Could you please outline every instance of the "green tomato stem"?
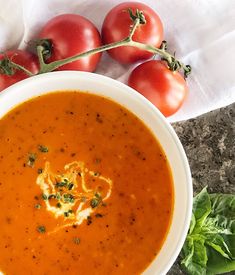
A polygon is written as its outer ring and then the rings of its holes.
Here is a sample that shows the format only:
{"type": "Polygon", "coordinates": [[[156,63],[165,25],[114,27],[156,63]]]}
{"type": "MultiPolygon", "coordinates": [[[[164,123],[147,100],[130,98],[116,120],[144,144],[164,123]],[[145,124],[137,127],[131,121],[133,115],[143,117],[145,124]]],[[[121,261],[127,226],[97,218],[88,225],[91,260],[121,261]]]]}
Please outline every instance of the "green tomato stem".
{"type": "Polygon", "coordinates": [[[67,58],[56,61],[46,64],[44,61],[42,51],[43,53],[43,47],[38,45],[37,49],[40,66],[40,70],[39,73],[44,73],[52,71],[57,69],[62,66],[78,60],[84,57],[88,56],[116,48],[123,46],[129,46],[133,47],[150,52],[154,54],[158,54],[160,57],[166,61],[170,69],[174,71],[182,68],[184,71],[186,77],[190,73],[191,69],[190,66],[186,65],[179,61],[175,59],[176,58],[167,52],[166,53],[165,47],[161,48],[157,48],[151,45],[146,44],[135,41],[132,39],[135,32],[138,27],[141,23],[139,18],[136,18],[131,26],[129,35],[123,40],[108,44],[96,48],[67,58]]]}
{"type": "Polygon", "coordinates": [[[38,47],[37,45],[37,52],[40,68],[39,73],[43,73],[42,69],[48,65],[44,62],[43,54],[43,50],[44,50],[43,46],[39,45],[38,47]]]}
{"type": "Polygon", "coordinates": [[[52,71],[62,66],[78,60],[84,57],[99,53],[105,51],[122,46],[126,46],[128,44],[127,43],[126,39],[120,41],[105,45],[82,53],[77,55],[56,61],[46,64],[43,59],[43,55],[42,54],[43,48],[40,46],[36,47],[38,48],[38,54],[40,65],[40,69],[39,73],[44,73],[52,71]]]}
{"type": "Polygon", "coordinates": [[[26,75],[31,76],[35,75],[24,67],[20,65],[15,63],[16,62],[10,61],[11,66],[14,68],[14,69],[23,71],[26,75]]]}
{"type": "MultiPolygon", "coordinates": [[[[167,64],[172,71],[176,71],[182,68],[184,71],[185,79],[191,71],[191,67],[189,65],[185,65],[181,62],[175,59],[175,56],[169,54],[166,50],[166,43],[164,40],[164,46],[159,48],[154,47],[154,46],[138,42],[133,40],[133,36],[136,30],[140,24],[144,24],[138,15],[134,20],[132,25],[130,29],[129,35],[124,39],[113,43],[107,44],[85,52],[66,58],[56,61],[49,63],[45,63],[43,53],[44,48],[40,45],[37,46],[37,53],[39,61],[40,68],[38,74],[50,72],[55,70],[62,66],[78,60],[84,57],[99,53],[116,48],[124,46],[129,46],[133,47],[150,52],[154,54],[158,54],[161,58],[167,62],[167,64]]],[[[24,71],[29,77],[35,75],[23,67],[15,63],[11,62],[14,68],[24,71]]]]}
{"type": "Polygon", "coordinates": [[[37,50],[39,60],[40,68],[39,74],[40,73],[44,73],[52,71],[60,67],[61,66],[65,65],[74,61],[76,61],[84,57],[95,54],[112,49],[122,46],[128,46],[132,41],[132,36],[133,36],[136,29],[140,23],[140,19],[136,18],[133,24],[133,26],[131,26],[130,32],[128,37],[120,41],[101,46],[83,53],[70,57],[56,61],[52,62],[48,64],[45,63],[44,60],[42,52],[43,52],[43,47],[38,45],[37,50]]]}
{"type": "Polygon", "coordinates": [[[128,37],[126,38],[131,41],[132,41],[133,36],[137,28],[141,23],[139,18],[137,17],[134,21],[133,25],[130,27],[130,32],[128,37]]]}

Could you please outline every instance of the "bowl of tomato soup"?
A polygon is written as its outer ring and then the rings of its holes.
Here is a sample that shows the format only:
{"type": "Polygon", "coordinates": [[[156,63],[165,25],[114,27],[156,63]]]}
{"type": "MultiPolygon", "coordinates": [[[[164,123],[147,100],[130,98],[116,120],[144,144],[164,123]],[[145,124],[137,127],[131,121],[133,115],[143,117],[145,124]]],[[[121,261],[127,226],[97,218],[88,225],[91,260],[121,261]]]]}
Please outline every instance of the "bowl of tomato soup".
{"type": "Polygon", "coordinates": [[[192,186],[189,166],[182,146],[172,127],[156,108],[142,96],[122,83],[100,75],[84,72],[73,72],[67,71],[49,73],[30,78],[12,86],[0,94],[0,207],[2,211],[0,218],[0,273],[5,274],[117,274],[165,274],[176,260],[185,239],[189,225],[192,207],[192,186]]]}

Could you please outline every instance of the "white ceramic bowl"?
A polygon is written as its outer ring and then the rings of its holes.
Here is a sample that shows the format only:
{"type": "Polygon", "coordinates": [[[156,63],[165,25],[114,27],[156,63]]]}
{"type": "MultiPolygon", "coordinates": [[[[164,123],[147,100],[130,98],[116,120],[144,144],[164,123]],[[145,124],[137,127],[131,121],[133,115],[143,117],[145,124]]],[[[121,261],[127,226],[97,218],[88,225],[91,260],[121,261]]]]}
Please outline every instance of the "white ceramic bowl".
{"type": "Polygon", "coordinates": [[[169,233],[160,252],[144,273],[146,275],[154,274],[159,275],[166,274],[176,259],[183,245],[187,232],[189,226],[192,208],[192,187],[190,170],[184,150],[176,134],[171,126],[160,112],[147,100],[141,95],[129,87],[119,82],[103,76],[95,74],[83,72],[66,71],[62,72],[54,72],[36,76],[20,82],[8,88],[0,94],[0,118],[15,106],[35,96],[59,90],[75,90],[88,91],[94,94],[101,95],[109,98],[125,107],[138,116],[152,131],[152,132],[160,142],[168,159],[173,175],[174,182],[175,200],[173,218],[169,233]]]}

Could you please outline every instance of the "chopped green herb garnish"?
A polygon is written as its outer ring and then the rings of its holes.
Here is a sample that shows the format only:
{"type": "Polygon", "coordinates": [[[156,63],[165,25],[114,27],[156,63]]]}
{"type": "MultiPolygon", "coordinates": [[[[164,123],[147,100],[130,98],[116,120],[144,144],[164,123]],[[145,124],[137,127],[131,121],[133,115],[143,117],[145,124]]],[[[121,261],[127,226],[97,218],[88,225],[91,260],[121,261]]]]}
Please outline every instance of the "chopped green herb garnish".
{"type": "Polygon", "coordinates": [[[95,177],[100,176],[100,173],[98,172],[94,172],[94,176],[97,176],[95,177]]]}
{"type": "Polygon", "coordinates": [[[68,180],[67,179],[63,179],[63,181],[59,182],[56,183],[55,187],[58,188],[63,187],[67,187],[68,183],[68,180]]]}
{"type": "Polygon", "coordinates": [[[40,204],[36,204],[35,207],[36,209],[40,209],[41,207],[41,205],[40,204]]]}
{"type": "Polygon", "coordinates": [[[67,217],[69,216],[69,213],[68,212],[64,212],[64,216],[67,217]]]}
{"type": "Polygon", "coordinates": [[[73,183],[69,183],[68,186],[68,190],[72,190],[72,189],[74,185],[73,183]]]}
{"type": "Polygon", "coordinates": [[[64,194],[63,195],[63,199],[65,203],[74,203],[74,196],[72,194],[66,193],[64,194]]]}
{"type": "Polygon", "coordinates": [[[57,208],[61,208],[61,203],[57,203],[56,206],[57,208]]]}
{"type": "Polygon", "coordinates": [[[60,192],[57,192],[56,195],[56,199],[59,200],[61,199],[61,195],[60,192]]]}
{"type": "Polygon", "coordinates": [[[63,187],[67,185],[67,183],[63,182],[57,182],[55,186],[56,188],[63,187]]]}
{"type": "Polygon", "coordinates": [[[42,168],[39,168],[37,171],[38,174],[42,174],[43,170],[42,168]]]}
{"type": "Polygon", "coordinates": [[[69,210],[66,212],[64,212],[64,216],[66,217],[70,217],[68,216],[73,213],[73,210],[69,209],[71,210],[69,210]]]}
{"type": "Polygon", "coordinates": [[[96,216],[94,217],[98,218],[102,218],[104,216],[102,214],[98,213],[94,215],[96,216]]]}
{"type": "Polygon", "coordinates": [[[93,208],[97,207],[99,205],[99,201],[95,198],[92,198],[90,202],[90,206],[93,208]]]}
{"type": "Polygon", "coordinates": [[[102,197],[97,193],[95,193],[95,197],[91,199],[90,204],[91,207],[94,208],[99,206],[99,205],[102,201],[102,197]]]}
{"type": "Polygon", "coordinates": [[[54,194],[50,194],[48,197],[48,199],[55,199],[56,197],[56,195],[54,194]]]}
{"type": "Polygon", "coordinates": [[[90,225],[92,222],[92,217],[91,216],[87,216],[87,225],[90,225]]]}
{"type": "Polygon", "coordinates": [[[43,145],[39,145],[38,148],[39,151],[43,153],[47,153],[49,151],[48,147],[47,147],[43,145]]]}
{"type": "Polygon", "coordinates": [[[78,245],[79,243],[80,245],[80,238],[76,237],[74,239],[73,237],[73,242],[78,245]]]}
{"type": "Polygon", "coordinates": [[[28,156],[28,160],[27,165],[31,167],[33,167],[36,159],[37,158],[36,154],[32,153],[31,152],[28,156]]]}
{"type": "Polygon", "coordinates": [[[45,226],[42,225],[37,227],[37,231],[40,233],[45,233],[46,231],[46,230],[45,226]]]}
{"type": "Polygon", "coordinates": [[[99,193],[95,193],[95,197],[98,199],[102,200],[102,198],[100,194],[99,193]]]}
{"type": "Polygon", "coordinates": [[[45,200],[49,199],[48,198],[48,196],[47,195],[43,193],[42,195],[42,199],[45,200]]]}

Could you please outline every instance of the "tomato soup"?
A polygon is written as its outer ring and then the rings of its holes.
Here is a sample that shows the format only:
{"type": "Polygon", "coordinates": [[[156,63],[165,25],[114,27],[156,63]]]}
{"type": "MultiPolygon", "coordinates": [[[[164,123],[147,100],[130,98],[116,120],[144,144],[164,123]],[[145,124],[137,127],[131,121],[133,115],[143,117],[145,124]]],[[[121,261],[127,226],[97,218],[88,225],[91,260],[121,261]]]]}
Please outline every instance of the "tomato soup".
{"type": "Polygon", "coordinates": [[[61,91],[34,98],[16,107],[0,120],[0,271],[8,275],[35,274],[139,274],[143,272],[160,251],[168,232],[171,221],[174,203],[173,181],[167,159],[160,145],[151,132],[140,119],[123,107],[107,98],[77,91],[61,91]]]}

